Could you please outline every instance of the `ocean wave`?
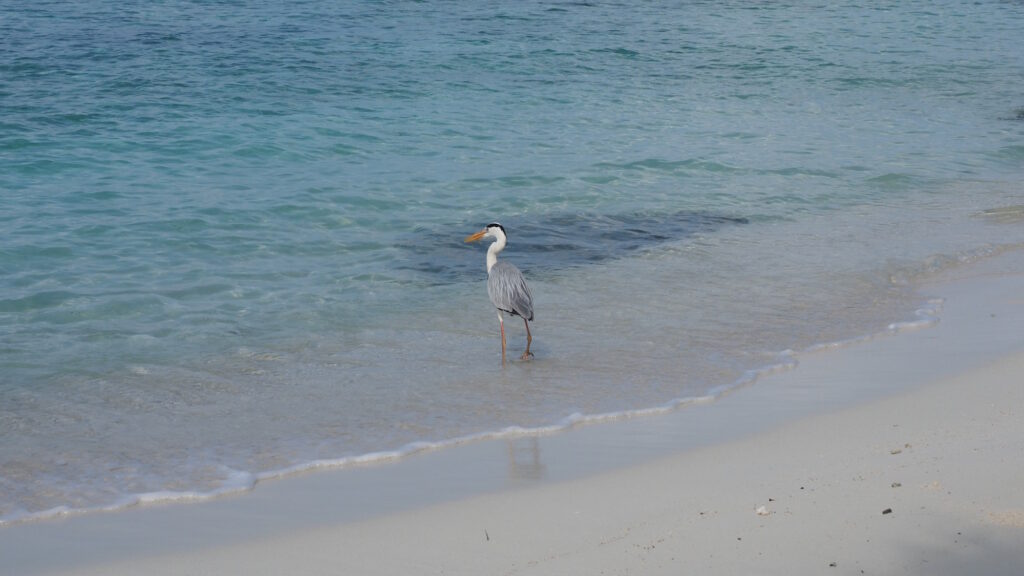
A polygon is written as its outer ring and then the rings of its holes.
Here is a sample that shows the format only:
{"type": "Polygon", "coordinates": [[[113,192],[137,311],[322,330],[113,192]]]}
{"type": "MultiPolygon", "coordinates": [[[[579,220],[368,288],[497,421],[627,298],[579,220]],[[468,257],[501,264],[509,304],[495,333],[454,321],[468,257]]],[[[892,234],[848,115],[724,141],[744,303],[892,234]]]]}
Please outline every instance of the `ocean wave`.
{"type": "Polygon", "coordinates": [[[255,490],[260,483],[284,479],[306,473],[377,465],[399,461],[411,456],[448,449],[479,442],[554,435],[582,427],[669,414],[693,406],[708,404],[752,385],[767,376],[797,369],[800,354],[816,353],[864,343],[881,337],[932,327],[938,323],[944,300],[940,298],[929,298],[915,311],[913,319],[890,323],[883,330],[862,336],[809,346],[801,351],[784,350],[774,354],[774,361],[764,366],[746,371],[734,381],[711,388],[705,394],[675,398],[654,406],[591,414],[574,412],[551,424],[529,427],[515,425],[436,441],[422,440],[409,443],[397,449],[377,451],[337,458],[316,459],[277,469],[257,473],[223,468],[225,480],[213,490],[158,491],[127,495],[108,505],[77,508],[64,505],[36,512],[17,510],[0,517],[0,527],[27,522],[95,513],[114,512],[140,506],[179,503],[196,503],[255,490]]]}

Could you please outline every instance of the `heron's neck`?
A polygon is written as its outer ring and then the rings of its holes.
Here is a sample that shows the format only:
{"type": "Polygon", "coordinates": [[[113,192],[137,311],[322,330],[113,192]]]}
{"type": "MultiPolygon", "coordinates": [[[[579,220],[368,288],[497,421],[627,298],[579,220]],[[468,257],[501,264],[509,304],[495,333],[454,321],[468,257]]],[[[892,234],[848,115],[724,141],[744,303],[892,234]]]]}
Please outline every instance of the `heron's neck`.
{"type": "Polygon", "coordinates": [[[499,236],[490,246],[487,253],[486,262],[487,272],[489,273],[497,261],[497,255],[505,248],[506,240],[504,237],[499,236]]]}

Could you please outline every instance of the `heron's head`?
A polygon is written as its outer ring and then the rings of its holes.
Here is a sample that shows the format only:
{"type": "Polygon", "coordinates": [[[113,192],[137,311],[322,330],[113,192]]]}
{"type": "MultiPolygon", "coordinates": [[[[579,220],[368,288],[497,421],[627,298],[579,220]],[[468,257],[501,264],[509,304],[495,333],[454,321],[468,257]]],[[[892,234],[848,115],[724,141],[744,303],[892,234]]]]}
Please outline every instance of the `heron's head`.
{"type": "Polygon", "coordinates": [[[474,242],[486,238],[503,238],[506,236],[505,231],[502,225],[498,223],[490,223],[482,230],[465,238],[465,242],[474,242]]]}

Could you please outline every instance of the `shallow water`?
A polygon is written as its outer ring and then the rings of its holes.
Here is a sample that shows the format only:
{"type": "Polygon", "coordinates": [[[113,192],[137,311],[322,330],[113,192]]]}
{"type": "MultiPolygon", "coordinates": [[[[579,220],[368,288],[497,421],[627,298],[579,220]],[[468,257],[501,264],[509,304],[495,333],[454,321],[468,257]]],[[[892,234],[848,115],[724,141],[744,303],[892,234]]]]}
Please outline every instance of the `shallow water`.
{"type": "MultiPolygon", "coordinates": [[[[286,7],[267,2],[235,4],[54,2],[3,8],[0,26],[0,158],[0,521],[64,510],[119,506],[136,500],[250,487],[256,479],[281,471],[506,429],[560,425],[577,417],[665,406],[745,382],[759,369],[787,361],[786,351],[878,333],[894,322],[914,321],[928,298],[913,287],[929,274],[1023,245],[1021,177],[1024,169],[1022,6],[1014,3],[903,3],[818,7],[691,2],[674,7],[561,3],[362,4],[312,1],[286,7]],[[485,293],[484,248],[461,239],[496,219],[510,231],[505,257],[525,270],[535,296],[534,361],[501,367],[496,317],[485,293]]],[[[516,357],[526,335],[516,320],[509,323],[509,347],[516,357]]]]}

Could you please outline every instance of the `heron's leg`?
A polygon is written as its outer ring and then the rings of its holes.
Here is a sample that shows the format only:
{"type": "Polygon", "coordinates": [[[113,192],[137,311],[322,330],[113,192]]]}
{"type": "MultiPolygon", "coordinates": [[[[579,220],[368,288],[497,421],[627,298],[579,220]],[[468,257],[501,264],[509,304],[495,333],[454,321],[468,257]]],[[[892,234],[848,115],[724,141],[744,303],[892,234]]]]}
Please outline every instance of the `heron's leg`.
{"type": "Polygon", "coordinates": [[[526,350],[521,357],[521,360],[527,360],[534,355],[530,351],[530,346],[532,341],[532,337],[530,332],[529,325],[528,321],[524,317],[524,324],[526,328],[527,338],[527,345],[526,350]]]}
{"type": "Polygon", "coordinates": [[[503,315],[501,310],[499,308],[498,314],[501,336],[502,363],[504,366],[506,357],[506,342],[503,323],[503,315]]]}

